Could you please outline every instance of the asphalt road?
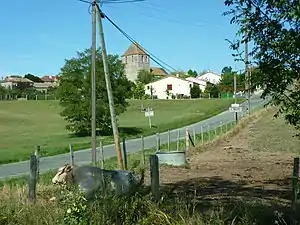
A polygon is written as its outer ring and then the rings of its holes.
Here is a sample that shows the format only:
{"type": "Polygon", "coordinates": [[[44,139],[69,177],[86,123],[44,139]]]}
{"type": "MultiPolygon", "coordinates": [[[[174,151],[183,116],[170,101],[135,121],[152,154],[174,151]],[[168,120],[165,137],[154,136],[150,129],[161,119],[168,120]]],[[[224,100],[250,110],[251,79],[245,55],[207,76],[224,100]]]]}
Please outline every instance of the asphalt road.
{"type": "MultiPolygon", "coordinates": [[[[221,113],[208,119],[199,122],[195,124],[189,125],[190,129],[194,129],[196,134],[201,133],[201,126],[204,132],[209,129],[213,129],[218,126],[220,126],[220,123],[227,123],[235,120],[234,114],[227,111],[221,113]]],[[[29,168],[29,161],[22,161],[22,162],[0,165],[0,180],[4,179],[23,175],[28,174],[29,168]]],[[[45,172],[49,170],[56,169],[60,167],[66,163],[70,162],[70,155],[67,153],[65,154],[45,157],[40,159],[40,172],[45,172]]],[[[90,163],[92,158],[90,148],[85,150],[81,150],[74,153],[75,163],[76,165],[90,163]]],[[[126,148],[128,153],[132,153],[137,152],[141,150],[141,141],[138,137],[138,139],[131,139],[126,142],[126,148]]],[[[185,133],[186,127],[181,128],[170,131],[170,136],[171,142],[175,142],[178,137],[178,129],[180,132],[180,139],[185,139],[185,133]]],[[[152,135],[144,138],[144,145],[145,149],[155,148],[156,144],[156,135],[152,135]]],[[[258,97],[260,96],[258,95],[251,97],[251,111],[258,107],[262,106],[266,102],[258,97]]],[[[105,158],[108,157],[115,156],[115,152],[114,145],[110,145],[104,146],[104,154],[105,158]]],[[[168,133],[166,132],[160,134],[160,140],[161,144],[167,143],[168,139],[168,133]]],[[[245,109],[246,105],[245,103],[242,103],[243,109],[245,109]]],[[[242,116],[246,113],[243,112],[238,115],[242,116]]]]}

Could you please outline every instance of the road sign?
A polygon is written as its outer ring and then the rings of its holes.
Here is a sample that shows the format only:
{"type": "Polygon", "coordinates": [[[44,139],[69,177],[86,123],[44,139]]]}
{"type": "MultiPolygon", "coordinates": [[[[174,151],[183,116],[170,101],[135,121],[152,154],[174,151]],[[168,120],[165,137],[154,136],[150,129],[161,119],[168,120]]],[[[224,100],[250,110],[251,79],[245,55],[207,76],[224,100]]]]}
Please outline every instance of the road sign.
{"type": "Polygon", "coordinates": [[[145,117],[150,117],[154,116],[154,111],[150,110],[152,111],[147,111],[149,110],[145,111],[145,117]]]}
{"type": "Polygon", "coordinates": [[[242,112],[242,107],[238,104],[231,104],[231,106],[229,108],[229,112],[233,112],[237,113],[238,112],[242,112]]]}

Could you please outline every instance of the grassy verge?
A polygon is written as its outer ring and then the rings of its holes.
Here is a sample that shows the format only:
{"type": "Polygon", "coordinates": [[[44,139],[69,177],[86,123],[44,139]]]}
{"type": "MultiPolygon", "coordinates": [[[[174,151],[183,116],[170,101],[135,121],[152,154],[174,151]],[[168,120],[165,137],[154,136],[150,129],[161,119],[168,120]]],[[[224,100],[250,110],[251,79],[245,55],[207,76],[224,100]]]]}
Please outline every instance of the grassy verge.
{"type": "MultiPolygon", "coordinates": [[[[43,156],[49,156],[69,152],[69,143],[72,143],[75,151],[85,149],[91,147],[90,137],[77,137],[66,132],[65,127],[66,123],[59,114],[61,109],[57,101],[52,101],[0,101],[0,134],[1,138],[0,147],[0,164],[8,163],[27,160],[35,149],[37,145],[41,146],[43,156]]],[[[141,135],[146,136],[159,132],[163,132],[168,130],[177,128],[201,121],[217,114],[227,109],[233,101],[232,99],[200,99],[198,100],[143,100],[145,101],[136,100],[130,101],[130,106],[127,111],[119,116],[120,135],[126,137],[127,139],[137,137],[141,135]],[[148,125],[148,121],[141,110],[142,105],[145,108],[149,106],[154,109],[155,115],[152,119],[152,128],[150,129],[148,125]]],[[[112,143],[114,139],[110,136],[102,136],[97,138],[102,140],[104,145],[112,143]]],[[[240,98],[239,101],[244,101],[240,98]]]]}
{"type": "MultiPolygon", "coordinates": [[[[38,195],[36,204],[28,204],[27,197],[26,179],[15,179],[6,184],[2,183],[3,186],[0,191],[0,224],[99,224],[132,225],[130,224],[145,225],[156,225],[167,224],[178,225],[203,224],[214,225],[237,224],[241,225],[268,224],[291,224],[285,217],[291,213],[283,209],[271,207],[270,205],[265,205],[257,200],[247,201],[243,199],[233,199],[225,201],[215,200],[210,198],[204,199],[199,199],[196,195],[187,195],[183,193],[171,194],[168,190],[161,189],[162,199],[157,202],[153,202],[147,189],[143,190],[139,193],[132,197],[97,196],[100,198],[89,205],[78,192],[66,190],[56,186],[48,185],[52,177],[51,173],[41,175],[41,179],[38,185],[38,195]],[[54,196],[61,201],[48,201],[54,196]]],[[[219,132],[204,133],[205,140],[203,145],[202,144],[201,135],[196,136],[197,144],[205,147],[209,144],[216,144],[219,140],[223,140],[236,133],[251,120],[256,118],[260,115],[259,113],[249,118],[244,118],[237,126],[229,125],[227,133],[221,131],[225,131],[225,127],[219,128],[219,132]],[[210,141],[207,139],[211,137],[210,141]]],[[[139,165],[142,157],[142,154],[131,154],[129,158],[130,167],[135,168],[139,165]]],[[[111,158],[105,161],[105,167],[116,167],[116,162],[115,158],[111,158]]],[[[146,150],[146,161],[151,153],[155,150],[146,150]]],[[[190,151],[201,151],[202,149],[198,147],[190,151]]],[[[184,141],[181,141],[179,146],[184,147],[184,141]]],[[[164,150],[168,146],[161,146],[164,150]]]]}

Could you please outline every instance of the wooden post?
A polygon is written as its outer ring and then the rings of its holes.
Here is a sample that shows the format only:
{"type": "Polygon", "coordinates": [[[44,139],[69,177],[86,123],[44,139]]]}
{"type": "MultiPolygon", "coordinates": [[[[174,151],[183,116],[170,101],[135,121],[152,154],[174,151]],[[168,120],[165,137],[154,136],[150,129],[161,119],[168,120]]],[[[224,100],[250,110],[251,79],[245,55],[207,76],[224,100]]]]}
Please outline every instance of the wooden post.
{"type": "Polygon", "coordinates": [[[193,128],[193,139],[195,146],[196,144],[196,137],[195,128],[193,128]]]}
{"type": "Polygon", "coordinates": [[[149,159],[150,161],[150,167],[151,185],[151,190],[153,198],[155,201],[159,201],[160,197],[159,186],[159,166],[158,159],[157,155],[151,155],[149,159]]]}
{"type": "Polygon", "coordinates": [[[220,133],[223,134],[223,123],[224,122],[220,121],[220,133]]]}
{"type": "Polygon", "coordinates": [[[201,125],[201,141],[203,145],[204,143],[204,138],[203,127],[201,125]]]}
{"type": "Polygon", "coordinates": [[[37,146],[35,153],[37,164],[37,182],[39,179],[39,175],[40,171],[39,167],[40,159],[40,146],[37,146]]]}
{"type": "Polygon", "coordinates": [[[74,166],[74,153],[72,144],[70,142],[69,146],[70,154],[70,162],[71,166],[74,166]]]}
{"type": "Polygon", "coordinates": [[[215,137],[217,137],[217,125],[215,128],[215,137]]]}
{"type": "Polygon", "coordinates": [[[30,160],[30,166],[29,183],[29,201],[34,202],[35,202],[36,198],[36,192],[37,174],[37,159],[36,155],[31,155],[30,160]]]}
{"type": "Polygon", "coordinates": [[[177,150],[178,151],[179,151],[180,139],[180,129],[178,129],[177,138],[177,144],[176,142],[177,146],[176,148],[177,150]]]}
{"type": "Polygon", "coordinates": [[[208,139],[210,142],[211,138],[211,134],[210,127],[208,124],[208,130],[207,128],[208,132],[207,130],[208,134],[208,139]]]}
{"type": "Polygon", "coordinates": [[[168,130],[168,151],[170,151],[170,130],[168,130]]]}
{"type": "Polygon", "coordinates": [[[141,136],[141,143],[142,157],[142,162],[144,166],[145,164],[145,155],[144,142],[144,138],[145,137],[141,136]]]}
{"type": "Polygon", "coordinates": [[[297,157],[295,158],[294,159],[293,171],[292,184],[292,208],[293,212],[296,212],[297,200],[297,194],[298,190],[297,190],[299,174],[299,157],[297,157]]]}
{"type": "Polygon", "coordinates": [[[160,151],[160,137],[158,132],[156,135],[156,152],[160,151]]]}
{"type": "Polygon", "coordinates": [[[100,141],[100,146],[99,151],[100,149],[100,155],[99,153],[101,162],[101,168],[104,169],[104,153],[103,149],[104,151],[103,147],[103,143],[101,139],[100,141]]]}
{"type": "Polygon", "coordinates": [[[189,130],[187,126],[186,131],[186,151],[190,150],[189,149],[189,130]]]}
{"type": "Polygon", "coordinates": [[[128,166],[127,155],[126,146],[126,142],[124,136],[122,140],[123,146],[122,150],[123,148],[123,153],[124,165],[124,169],[127,170],[128,166]]]}

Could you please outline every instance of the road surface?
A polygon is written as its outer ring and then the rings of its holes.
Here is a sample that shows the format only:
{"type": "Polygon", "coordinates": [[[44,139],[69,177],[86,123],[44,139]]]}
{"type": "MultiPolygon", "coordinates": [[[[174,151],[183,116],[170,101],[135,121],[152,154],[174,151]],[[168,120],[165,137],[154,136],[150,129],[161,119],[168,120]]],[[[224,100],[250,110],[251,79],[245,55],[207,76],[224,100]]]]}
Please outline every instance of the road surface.
{"type": "MultiPolygon", "coordinates": [[[[200,134],[202,128],[204,132],[209,129],[213,129],[218,126],[220,126],[220,122],[227,123],[235,119],[234,115],[227,110],[217,115],[189,126],[192,129],[194,129],[196,134],[200,134]]],[[[0,180],[23,175],[28,174],[29,168],[29,161],[24,161],[20,162],[0,165],[0,180]]],[[[67,153],[58,155],[45,157],[40,159],[40,173],[45,172],[49,170],[56,169],[60,167],[66,163],[70,163],[70,155],[67,153]]],[[[74,152],[75,163],[78,165],[81,164],[86,164],[90,163],[92,158],[90,149],[87,149],[74,152]]],[[[126,148],[128,153],[132,153],[137,152],[141,150],[141,141],[138,137],[137,139],[131,139],[126,142],[126,148]]],[[[183,128],[175,129],[170,132],[170,138],[171,142],[175,142],[178,137],[178,129],[180,132],[180,139],[185,139],[185,132],[186,128],[184,126],[183,128]]],[[[144,145],[145,149],[150,149],[156,147],[156,135],[152,135],[144,138],[144,145]]],[[[251,111],[256,108],[261,106],[266,102],[258,97],[260,96],[258,95],[251,97],[251,111]]],[[[108,157],[115,156],[115,152],[114,145],[113,144],[104,146],[104,154],[105,158],[108,157]]],[[[168,139],[168,133],[166,132],[160,134],[160,143],[162,144],[167,143],[168,139]]],[[[247,103],[242,103],[244,110],[247,103]]]]}

